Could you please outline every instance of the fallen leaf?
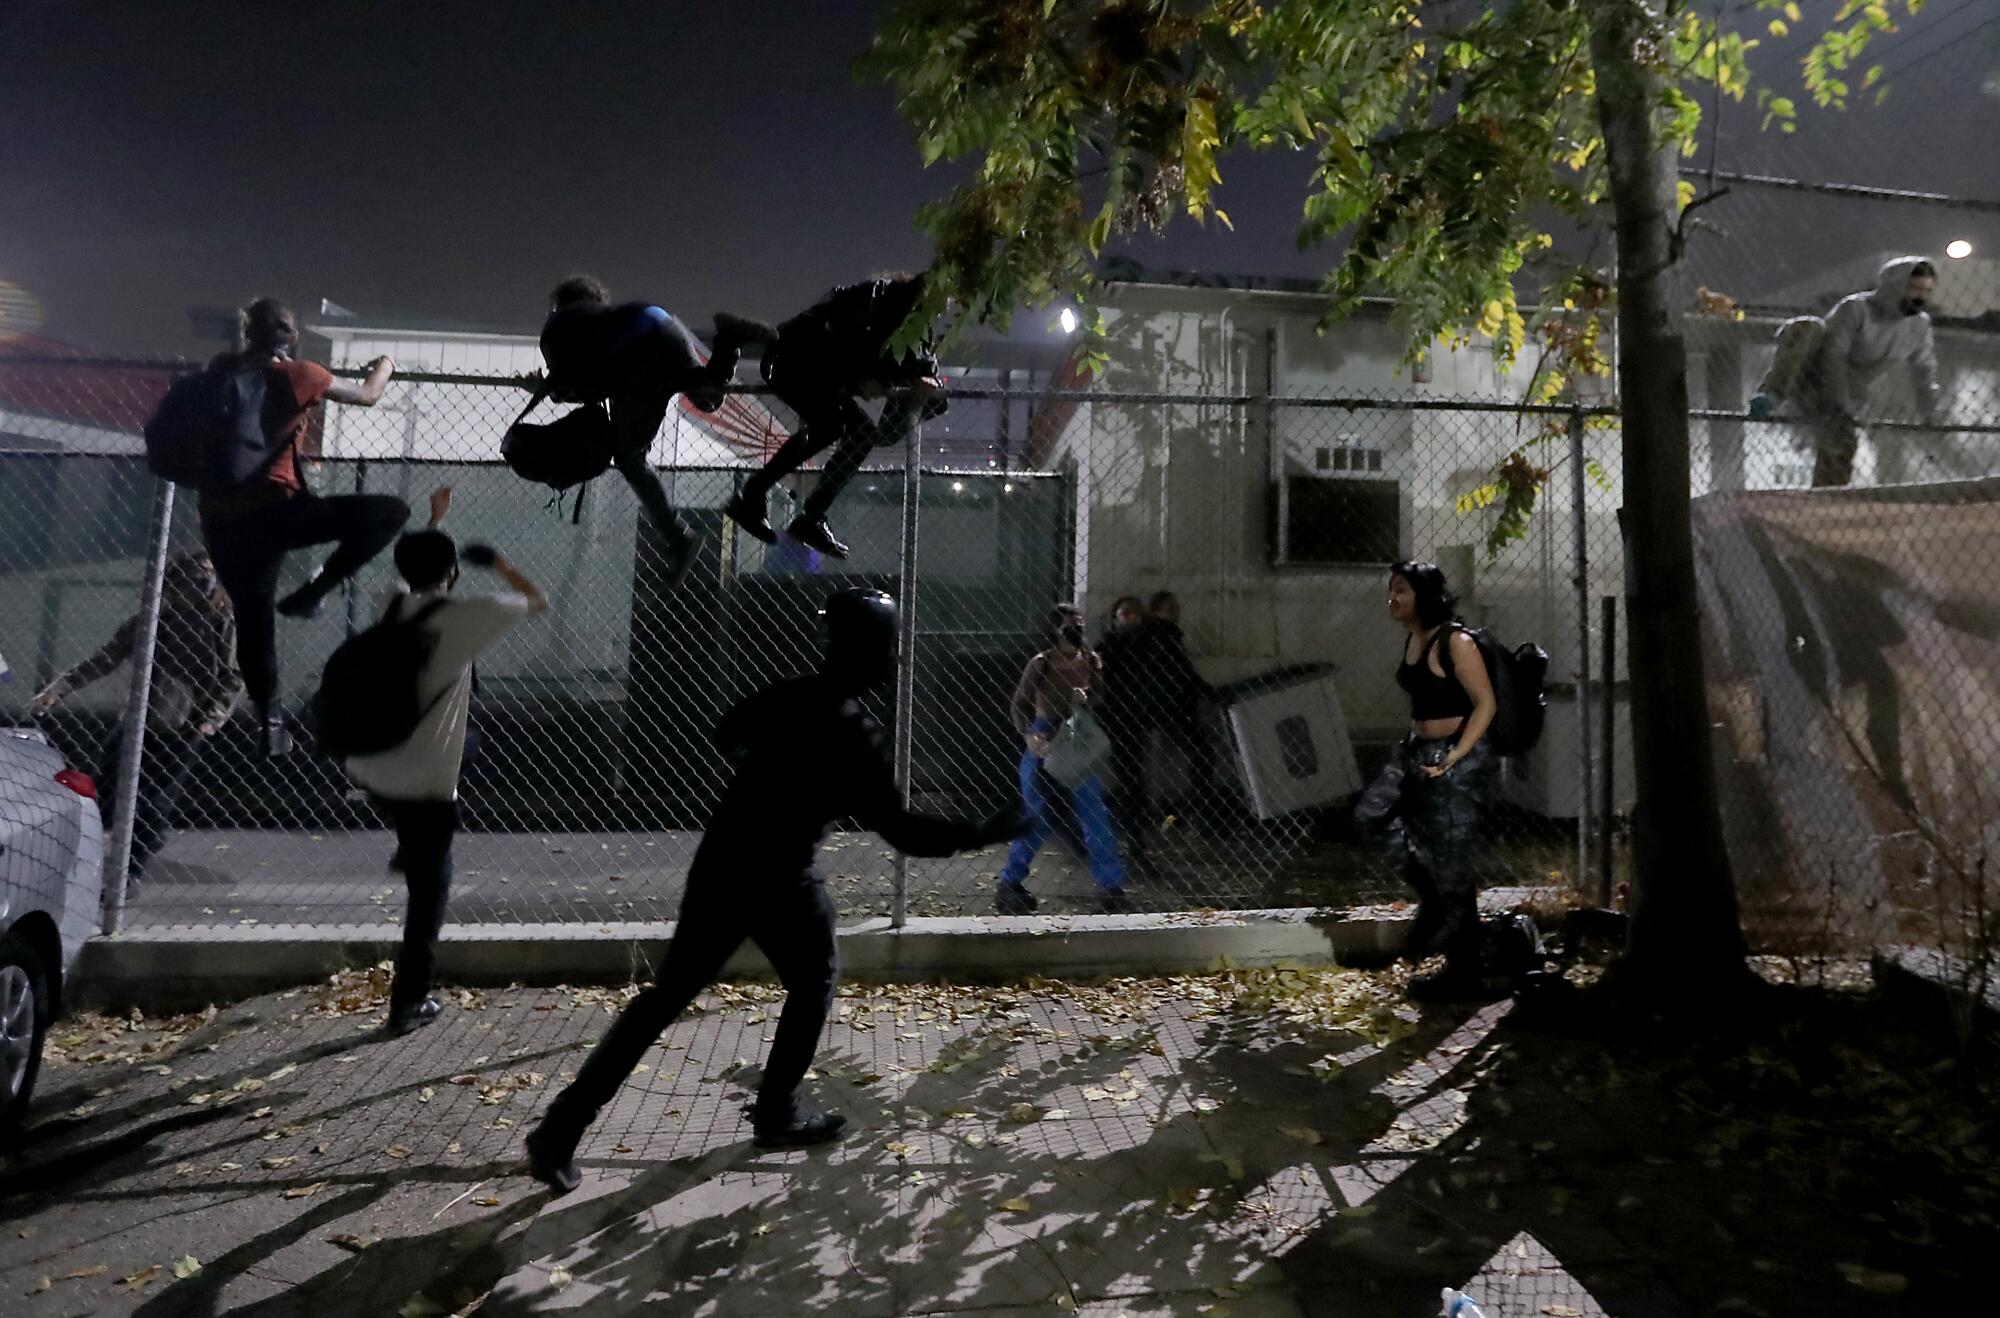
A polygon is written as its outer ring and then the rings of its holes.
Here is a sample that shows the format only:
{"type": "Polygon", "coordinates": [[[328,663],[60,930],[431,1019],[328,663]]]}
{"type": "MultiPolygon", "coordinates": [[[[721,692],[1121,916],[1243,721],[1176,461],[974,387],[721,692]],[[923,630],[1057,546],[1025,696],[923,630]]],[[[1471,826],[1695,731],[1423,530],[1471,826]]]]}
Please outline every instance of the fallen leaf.
{"type": "Polygon", "coordinates": [[[371,1245],[374,1241],[366,1240],[352,1233],[341,1233],[327,1238],[328,1243],[353,1253],[360,1253],[371,1245]]]}
{"type": "Polygon", "coordinates": [[[265,1077],[266,1081],[274,1082],[295,1073],[298,1069],[297,1063],[289,1063],[265,1077]]]}
{"type": "Polygon", "coordinates": [[[497,1207],[501,1205],[502,1201],[496,1197],[478,1197],[471,1200],[474,1205],[485,1207],[497,1207]]]}
{"type": "Polygon", "coordinates": [[[1323,1143],[1323,1136],[1317,1130],[1309,1128],[1292,1126],[1279,1126],[1281,1133],[1291,1138],[1310,1145],[1318,1145],[1323,1143]]]}
{"type": "Polygon", "coordinates": [[[428,1086],[421,1089],[417,1097],[420,1104],[428,1104],[433,1100],[435,1091],[432,1087],[428,1086]]]}
{"type": "Polygon", "coordinates": [[[385,1153],[392,1158],[399,1159],[405,1159],[409,1157],[412,1151],[409,1147],[401,1144],[392,1144],[385,1149],[385,1153]]]}
{"type": "Polygon", "coordinates": [[[193,1277],[202,1271],[202,1264],[191,1254],[186,1254],[172,1264],[172,1272],[176,1279],[184,1280],[193,1277]]]}
{"type": "Polygon", "coordinates": [[[1903,1274],[1874,1270],[1858,1263],[1838,1263],[1838,1269],[1847,1282],[1871,1294],[1894,1295],[1902,1293],[1908,1286],[1907,1278],[1903,1274]]]}
{"type": "Polygon", "coordinates": [[[557,1265],[550,1269],[549,1279],[552,1286],[559,1291],[567,1288],[574,1280],[572,1273],[567,1268],[557,1265]]]}
{"type": "Polygon", "coordinates": [[[283,1191],[281,1197],[287,1199],[309,1198],[325,1188],[325,1183],[314,1183],[309,1185],[292,1187],[283,1191]]]}
{"type": "Polygon", "coordinates": [[[903,1141],[890,1141],[884,1145],[885,1150],[892,1153],[899,1159],[905,1159],[916,1151],[915,1146],[903,1141]]]}
{"type": "Polygon", "coordinates": [[[297,1155],[265,1157],[259,1161],[259,1167],[268,1170],[278,1170],[287,1167],[297,1160],[297,1155]]]}
{"type": "Polygon", "coordinates": [[[1004,1211],[1015,1212],[1024,1212],[1031,1211],[1032,1206],[1026,1198],[1017,1196],[1002,1202],[1000,1206],[1004,1211]]]}
{"type": "Polygon", "coordinates": [[[1583,1312],[1576,1307],[1565,1304],[1552,1304],[1543,1306],[1539,1312],[1549,1318],[1581,1318],[1583,1312]]]}
{"type": "Polygon", "coordinates": [[[751,1236],[761,1237],[770,1234],[773,1229],[773,1225],[770,1221],[761,1222],[751,1230],[751,1236]]]}
{"type": "Polygon", "coordinates": [[[272,1107],[266,1106],[254,1110],[245,1117],[246,1121],[266,1118],[272,1115],[274,1110],[272,1107]]]}
{"type": "Polygon", "coordinates": [[[160,1276],[160,1264],[155,1264],[149,1268],[142,1268],[130,1276],[123,1276],[117,1280],[119,1284],[128,1290],[135,1290],[150,1283],[156,1276],[160,1276]]]}
{"type": "Polygon", "coordinates": [[[32,1295],[49,1291],[53,1286],[53,1279],[45,1275],[39,1279],[35,1285],[28,1290],[26,1294],[32,1295]]]}

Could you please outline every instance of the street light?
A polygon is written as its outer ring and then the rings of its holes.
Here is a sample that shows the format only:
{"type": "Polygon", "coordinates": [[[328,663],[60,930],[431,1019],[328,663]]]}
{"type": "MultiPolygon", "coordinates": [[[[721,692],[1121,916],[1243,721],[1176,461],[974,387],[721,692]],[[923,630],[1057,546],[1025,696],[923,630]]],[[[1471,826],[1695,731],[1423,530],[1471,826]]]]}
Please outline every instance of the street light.
{"type": "Polygon", "coordinates": [[[1973,248],[1971,242],[1965,239],[1956,239],[1949,242],[1945,250],[1948,257],[1955,259],[1963,259],[1971,255],[1973,248]]]}
{"type": "Polygon", "coordinates": [[[1074,309],[1069,307],[1064,307],[1059,314],[1058,322],[1062,332],[1066,335],[1074,334],[1079,326],[1079,319],[1074,309]]]}

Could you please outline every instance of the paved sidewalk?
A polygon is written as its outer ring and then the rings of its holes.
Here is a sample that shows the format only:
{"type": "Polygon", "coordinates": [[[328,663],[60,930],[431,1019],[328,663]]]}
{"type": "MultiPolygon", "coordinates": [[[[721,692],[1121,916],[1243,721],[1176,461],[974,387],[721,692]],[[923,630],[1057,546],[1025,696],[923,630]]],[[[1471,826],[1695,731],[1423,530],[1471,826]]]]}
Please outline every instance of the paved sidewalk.
{"type": "MultiPolygon", "coordinates": [[[[833,1314],[1435,1315],[1441,1286],[1467,1286],[1493,1318],[1678,1315],[1713,1286],[1705,1224],[1727,1216],[1746,1260],[1778,1197],[1723,1209],[1729,1173],[1670,1156],[1688,1137],[1609,1096],[1551,1083],[1548,1041],[1507,1025],[1508,1003],[1421,1015],[1401,1002],[1394,972],[1282,971],[1017,989],[894,987],[843,996],[812,1085],[854,1123],[843,1142],[804,1153],[754,1150],[742,1112],[776,1016],[771,989],[723,987],[672,1030],[586,1142],[584,1188],[557,1202],[520,1174],[519,1139],[625,994],[618,989],[460,992],[439,1025],[397,1041],[378,1035],[382,972],[237,1004],[206,1020],[61,1029],[28,1144],[0,1179],[0,1311],[10,1314],[278,1315],[833,1314]]],[[[1847,1250],[1845,1226],[1826,1225],[1826,1249],[1847,1250]]],[[[1776,1275],[1770,1293],[1818,1299],[1776,1275]]]]}

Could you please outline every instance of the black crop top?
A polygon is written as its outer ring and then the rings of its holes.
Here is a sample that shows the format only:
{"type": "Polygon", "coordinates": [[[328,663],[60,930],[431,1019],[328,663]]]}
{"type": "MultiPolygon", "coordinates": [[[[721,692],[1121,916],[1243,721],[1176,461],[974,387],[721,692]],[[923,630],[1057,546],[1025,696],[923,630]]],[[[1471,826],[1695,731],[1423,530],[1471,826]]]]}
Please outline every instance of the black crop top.
{"type": "Polygon", "coordinates": [[[1440,629],[1425,646],[1414,663],[1406,662],[1399,664],[1396,675],[1397,682],[1411,697],[1411,720],[1419,722],[1440,719],[1469,717],[1473,711],[1473,699],[1453,676],[1441,676],[1430,670],[1429,659],[1432,649],[1451,634],[1453,627],[1445,626],[1440,629]]]}

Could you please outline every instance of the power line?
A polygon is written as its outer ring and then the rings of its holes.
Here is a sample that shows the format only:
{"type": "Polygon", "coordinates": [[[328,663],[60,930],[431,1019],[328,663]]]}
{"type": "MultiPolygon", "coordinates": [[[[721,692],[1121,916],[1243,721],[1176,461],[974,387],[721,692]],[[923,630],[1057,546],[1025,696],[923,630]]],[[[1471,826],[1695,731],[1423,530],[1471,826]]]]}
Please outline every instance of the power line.
{"type": "Polygon", "coordinates": [[[1886,82],[1895,74],[1903,72],[1936,56],[1952,50],[1965,39],[1984,29],[2000,23],[2000,14],[1996,14],[1951,37],[1943,44],[1931,50],[1923,52],[1893,69],[1885,68],[1881,81],[1886,82]]]}

